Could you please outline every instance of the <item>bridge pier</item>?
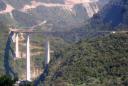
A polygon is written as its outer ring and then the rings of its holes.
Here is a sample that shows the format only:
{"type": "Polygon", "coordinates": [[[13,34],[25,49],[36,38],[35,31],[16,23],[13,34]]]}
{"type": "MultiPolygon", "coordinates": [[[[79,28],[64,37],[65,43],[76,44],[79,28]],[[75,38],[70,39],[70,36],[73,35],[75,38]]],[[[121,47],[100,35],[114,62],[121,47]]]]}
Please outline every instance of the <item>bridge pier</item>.
{"type": "Polygon", "coordinates": [[[26,74],[27,72],[27,77],[26,77],[28,81],[31,81],[31,72],[30,59],[30,38],[28,33],[27,36],[27,46],[26,57],[27,61],[26,62],[27,66],[26,64],[27,68],[26,74]]]}
{"type": "MultiPolygon", "coordinates": [[[[16,49],[15,50],[16,58],[20,56],[19,51],[19,33],[27,34],[26,35],[26,79],[27,81],[31,81],[32,80],[31,77],[31,60],[30,55],[31,57],[30,53],[31,55],[30,48],[30,34],[33,33],[41,33],[43,32],[33,31],[33,29],[22,30],[20,29],[10,29],[10,31],[15,33],[16,37],[15,35],[15,42],[16,40],[15,47],[16,49]]],[[[50,51],[51,53],[50,49],[50,45],[49,41],[47,41],[46,50],[45,65],[47,68],[50,61],[50,51]]]]}
{"type": "Polygon", "coordinates": [[[49,41],[47,41],[46,50],[46,54],[45,65],[48,65],[50,61],[50,45],[49,41]]]}
{"type": "Polygon", "coordinates": [[[19,56],[19,37],[18,33],[16,33],[16,37],[15,50],[16,58],[20,57],[19,56]]]}

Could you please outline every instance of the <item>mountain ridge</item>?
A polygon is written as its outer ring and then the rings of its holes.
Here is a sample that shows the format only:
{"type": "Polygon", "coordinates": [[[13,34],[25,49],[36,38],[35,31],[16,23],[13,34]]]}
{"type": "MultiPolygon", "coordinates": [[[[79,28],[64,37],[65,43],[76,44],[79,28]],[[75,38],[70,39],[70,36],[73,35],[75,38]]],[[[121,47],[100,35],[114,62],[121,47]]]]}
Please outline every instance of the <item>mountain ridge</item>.
{"type": "MultiPolygon", "coordinates": [[[[11,0],[6,0],[7,5],[8,9],[10,8],[10,10],[7,10],[3,11],[4,15],[5,13],[9,13],[11,17],[12,16],[14,15],[12,11],[15,10],[17,10],[24,14],[25,15],[16,15],[19,16],[23,16],[28,15],[38,18],[34,21],[45,21],[45,20],[52,24],[52,31],[65,31],[70,30],[74,28],[77,28],[84,25],[84,23],[100,10],[102,7],[100,6],[98,1],[83,0],[82,2],[78,1],[76,1],[72,2],[73,0],[71,2],[74,4],[65,4],[70,0],[64,1],[66,2],[58,3],[61,0],[57,0],[53,2],[49,3],[50,1],[49,2],[41,0],[33,1],[28,0],[26,1],[21,1],[17,2],[17,0],[9,1],[11,0]],[[24,5],[22,6],[20,8],[20,5],[24,5]]],[[[29,27],[28,24],[26,21],[17,21],[17,19],[18,18],[12,17],[17,22],[18,26],[29,27]],[[25,23],[23,24],[22,22],[26,22],[26,25],[25,23]]],[[[23,19],[18,19],[18,20],[22,20],[23,19]]],[[[34,24],[29,24],[29,25],[33,25],[34,24]]],[[[29,21],[29,20],[30,19],[26,20],[29,21]]],[[[32,23],[31,20],[30,23],[32,23]]],[[[23,17],[18,17],[21,18],[23,17]]],[[[0,13],[2,14],[2,12],[0,13]]]]}

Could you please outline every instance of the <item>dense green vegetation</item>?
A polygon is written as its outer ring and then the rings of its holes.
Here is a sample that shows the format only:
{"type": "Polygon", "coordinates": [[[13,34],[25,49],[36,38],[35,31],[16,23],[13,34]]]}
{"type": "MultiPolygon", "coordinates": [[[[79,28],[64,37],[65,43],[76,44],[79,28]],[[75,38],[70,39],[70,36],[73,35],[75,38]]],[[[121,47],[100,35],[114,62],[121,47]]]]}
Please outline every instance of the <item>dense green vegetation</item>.
{"type": "MultiPolygon", "coordinates": [[[[0,86],[17,86],[18,82],[16,85],[16,80],[17,82],[18,78],[13,78],[10,76],[4,75],[0,77],[0,86]]],[[[23,82],[20,82],[19,86],[33,86],[33,83],[31,82],[25,81],[21,81],[23,82]]]]}
{"type": "Polygon", "coordinates": [[[17,80],[18,79],[13,79],[9,76],[4,75],[0,77],[0,86],[13,86],[17,80]]]}
{"type": "Polygon", "coordinates": [[[1,22],[0,23],[0,76],[4,74],[4,65],[3,67],[4,61],[4,52],[6,40],[4,40],[8,38],[7,37],[8,31],[6,26],[1,22]]]}
{"type": "Polygon", "coordinates": [[[110,36],[106,37],[99,38],[92,40],[87,40],[81,41],[66,48],[60,50],[55,53],[55,58],[57,58],[50,63],[52,64],[50,69],[49,76],[47,79],[46,84],[49,85],[48,83],[51,81],[51,84],[54,86],[65,86],[69,85],[81,86],[127,86],[128,84],[128,52],[128,34],[122,34],[116,33],[118,34],[111,34],[110,36]],[[54,71],[54,75],[53,73],[54,71]]]}

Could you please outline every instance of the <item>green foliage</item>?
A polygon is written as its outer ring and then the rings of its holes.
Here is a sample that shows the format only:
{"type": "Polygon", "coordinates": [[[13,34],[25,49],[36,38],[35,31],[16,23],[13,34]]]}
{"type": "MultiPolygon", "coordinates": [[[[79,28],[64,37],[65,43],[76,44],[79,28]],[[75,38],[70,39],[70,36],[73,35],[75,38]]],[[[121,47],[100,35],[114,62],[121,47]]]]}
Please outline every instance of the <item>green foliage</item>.
{"type": "Polygon", "coordinates": [[[10,76],[4,75],[0,77],[0,86],[13,86],[13,83],[14,85],[17,80],[18,79],[12,79],[10,76]]]}
{"type": "Polygon", "coordinates": [[[72,84],[76,86],[78,85],[83,86],[121,86],[125,84],[125,86],[127,86],[127,78],[124,76],[127,76],[128,72],[128,67],[127,69],[128,63],[128,42],[128,34],[120,34],[116,33],[118,34],[111,35],[107,37],[98,38],[93,40],[89,40],[81,41],[77,43],[63,49],[57,52],[55,52],[55,57],[56,59],[52,62],[51,63],[50,73],[49,76],[53,76],[51,79],[52,83],[57,84],[56,81],[57,80],[65,81],[68,84],[72,84]],[[55,66],[53,65],[56,64],[55,66]],[[59,64],[58,66],[56,65],[59,64]],[[53,73],[54,71],[54,75],[53,73]]]}
{"type": "Polygon", "coordinates": [[[21,86],[34,86],[33,83],[34,82],[23,81],[25,82],[22,82],[18,85],[21,86]]]}
{"type": "Polygon", "coordinates": [[[3,56],[4,58],[4,50],[7,37],[8,31],[6,25],[2,22],[0,22],[0,76],[3,75],[4,75],[4,69],[3,64],[4,60],[3,56]]]}

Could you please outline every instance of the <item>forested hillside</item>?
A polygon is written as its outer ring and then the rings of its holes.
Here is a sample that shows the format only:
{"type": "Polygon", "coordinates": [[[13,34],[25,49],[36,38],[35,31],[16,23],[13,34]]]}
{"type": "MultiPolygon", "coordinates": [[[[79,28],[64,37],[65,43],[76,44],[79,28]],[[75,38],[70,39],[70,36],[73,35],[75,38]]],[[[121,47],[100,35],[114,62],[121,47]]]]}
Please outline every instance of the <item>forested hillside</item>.
{"type": "Polygon", "coordinates": [[[1,22],[0,23],[0,76],[4,74],[4,52],[7,36],[8,38],[8,30],[6,26],[1,22]]]}
{"type": "Polygon", "coordinates": [[[49,82],[51,82],[50,84],[53,86],[77,86],[127,86],[128,84],[128,40],[128,34],[126,33],[115,33],[117,34],[112,34],[106,37],[102,37],[92,40],[85,40],[81,41],[63,49],[58,50],[55,54],[54,56],[54,60],[51,61],[49,76],[45,84],[49,86],[49,82]]]}

